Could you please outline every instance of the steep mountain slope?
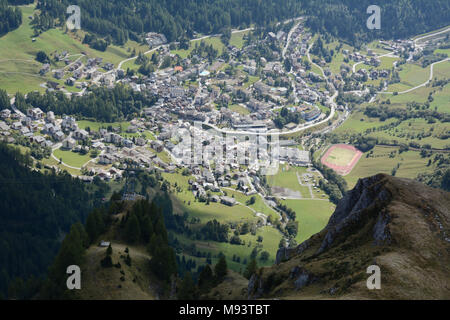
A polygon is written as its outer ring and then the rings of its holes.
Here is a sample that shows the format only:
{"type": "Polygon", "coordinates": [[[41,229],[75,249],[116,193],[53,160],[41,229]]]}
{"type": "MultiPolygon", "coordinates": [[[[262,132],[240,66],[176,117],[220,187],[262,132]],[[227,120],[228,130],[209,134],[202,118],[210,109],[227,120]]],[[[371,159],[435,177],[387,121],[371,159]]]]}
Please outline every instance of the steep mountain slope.
{"type": "Polygon", "coordinates": [[[250,279],[248,287],[248,298],[321,299],[450,299],[450,193],[428,187],[412,180],[396,178],[381,174],[369,178],[361,179],[353,190],[349,192],[339,203],[326,228],[294,249],[280,249],[277,255],[277,265],[262,269],[250,279]],[[367,290],[366,282],[370,275],[366,271],[370,265],[378,265],[381,271],[381,290],[367,290]]]}
{"type": "Polygon", "coordinates": [[[81,221],[85,221],[87,214],[93,206],[99,205],[104,194],[107,190],[107,186],[103,183],[93,184],[89,186],[67,174],[43,173],[29,170],[33,162],[30,154],[24,154],[18,149],[12,148],[4,143],[0,143],[0,279],[0,296],[11,298],[23,299],[28,298],[34,294],[40,278],[44,276],[58,251],[63,237],[69,231],[72,224],[81,221]]]}

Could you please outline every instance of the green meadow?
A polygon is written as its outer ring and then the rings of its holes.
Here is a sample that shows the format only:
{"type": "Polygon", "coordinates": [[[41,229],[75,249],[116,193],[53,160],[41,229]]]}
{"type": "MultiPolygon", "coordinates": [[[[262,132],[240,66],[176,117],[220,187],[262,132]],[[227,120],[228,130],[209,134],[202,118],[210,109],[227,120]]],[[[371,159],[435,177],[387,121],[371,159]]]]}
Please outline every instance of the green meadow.
{"type": "MultiPolygon", "coordinates": [[[[256,230],[256,235],[249,234],[239,236],[246,244],[239,245],[227,243],[223,243],[212,241],[192,240],[182,235],[174,235],[179,241],[185,245],[195,245],[197,251],[208,253],[212,255],[217,255],[221,252],[226,256],[228,268],[236,272],[244,271],[247,265],[243,264],[245,258],[250,263],[250,256],[254,248],[258,245],[258,253],[257,260],[258,266],[269,266],[274,264],[279,243],[282,237],[281,233],[273,227],[266,226],[256,230]],[[266,261],[260,261],[260,253],[266,250],[269,254],[269,259],[266,261]],[[233,261],[232,259],[234,255],[240,257],[240,263],[233,261]],[[257,240],[260,235],[264,239],[260,244],[257,240]]],[[[212,258],[213,265],[218,262],[218,258],[212,258]]],[[[202,263],[206,263],[206,258],[199,258],[202,263]]]]}
{"type": "Polygon", "coordinates": [[[116,127],[121,127],[123,131],[126,131],[131,124],[129,124],[131,123],[126,121],[109,123],[87,120],[79,120],[81,121],[77,121],[77,123],[80,129],[86,129],[88,126],[91,130],[96,131],[100,131],[98,130],[102,128],[105,129],[109,126],[116,127]]]}
{"type": "Polygon", "coordinates": [[[232,34],[229,44],[236,47],[240,49],[243,48],[245,40],[244,41],[244,37],[248,34],[249,34],[249,31],[239,31],[241,32],[236,32],[232,34]]]}
{"type": "Polygon", "coordinates": [[[194,197],[193,192],[188,190],[188,181],[191,177],[184,176],[180,173],[168,174],[170,173],[163,173],[164,179],[171,183],[172,187],[176,185],[181,188],[180,192],[177,191],[172,194],[172,199],[174,203],[174,212],[181,214],[187,212],[192,216],[200,219],[201,223],[205,223],[215,219],[220,222],[234,222],[257,221],[257,218],[252,210],[241,205],[238,205],[231,207],[218,203],[211,202],[210,204],[199,202],[194,197]]]}
{"type": "Polygon", "coordinates": [[[250,111],[246,108],[243,106],[236,104],[234,104],[229,106],[229,109],[242,115],[246,115],[250,114],[250,111]]]}
{"type": "MultiPolygon", "coordinates": [[[[53,80],[50,72],[44,77],[40,77],[38,73],[41,65],[35,61],[36,52],[43,51],[51,57],[53,53],[57,52],[68,51],[69,55],[75,55],[84,52],[90,57],[99,57],[103,58],[104,62],[110,62],[116,65],[121,61],[129,57],[130,51],[134,48],[141,48],[139,44],[133,41],[129,41],[122,47],[111,45],[105,52],[97,51],[82,43],[84,35],[82,31],[74,33],[59,29],[52,29],[35,36],[31,26],[29,16],[32,16],[35,9],[35,5],[20,6],[22,11],[23,19],[22,25],[17,29],[7,34],[0,38],[0,88],[6,89],[8,93],[13,94],[18,91],[24,93],[36,90],[41,91],[45,90],[39,85],[49,80],[53,80]],[[31,41],[34,37],[36,41],[31,41]]],[[[52,62],[51,69],[56,69],[62,66],[52,62]]]]}
{"type": "Polygon", "coordinates": [[[405,64],[399,67],[399,75],[401,80],[399,83],[393,84],[389,86],[387,91],[392,92],[399,92],[407,90],[424,83],[429,79],[430,71],[430,66],[423,68],[415,64],[405,64]]]}
{"type": "MultiPolygon", "coordinates": [[[[204,39],[198,40],[199,39],[193,40],[191,40],[190,43],[189,49],[172,50],[171,53],[178,55],[182,58],[187,58],[195,47],[196,44],[199,45],[201,41],[208,45],[212,45],[214,49],[218,50],[218,56],[222,53],[225,46],[219,37],[209,37],[204,39]]],[[[238,41],[237,39],[234,41],[238,41]]]]}
{"type": "Polygon", "coordinates": [[[77,167],[75,168],[80,168],[84,166],[87,162],[91,161],[92,159],[89,154],[83,155],[70,151],[63,150],[59,149],[58,149],[53,152],[54,156],[58,159],[62,159],[62,162],[70,166],[77,167]]]}
{"type": "Polygon", "coordinates": [[[398,154],[399,147],[376,146],[373,150],[373,155],[367,157],[368,153],[365,153],[349,175],[344,177],[348,184],[349,189],[354,187],[359,178],[363,178],[380,173],[392,174],[392,169],[401,164],[396,174],[397,177],[411,178],[412,179],[416,178],[419,173],[433,172],[433,166],[427,166],[429,158],[422,158],[419,151],[409,151],[398,154]],[[389,156],[393,151],[397,151],[396,155],[393,159],[389,156]]]}
{"type": "Polygon", "coordinates": [[[335,209],[335,205],[327,201],[309,200],[284,200],[283,203],[296,212],[296,220],[299,224],[298,228],[299,232],[295,240],[299,243],[303,242],[315,234],[319,232],[324,228],[335,209]]]}

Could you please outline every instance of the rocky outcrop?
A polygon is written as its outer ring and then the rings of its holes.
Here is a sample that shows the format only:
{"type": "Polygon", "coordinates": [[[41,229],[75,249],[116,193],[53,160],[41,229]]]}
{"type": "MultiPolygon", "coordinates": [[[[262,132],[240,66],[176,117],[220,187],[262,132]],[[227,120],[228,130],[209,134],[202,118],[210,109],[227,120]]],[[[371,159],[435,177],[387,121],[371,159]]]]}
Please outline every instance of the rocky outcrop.
{"type": "Polygon", "coordinates": [[[308,240],[305,241],[295,248],[280,248],[277,252],[276,257],[275,264],[279,264],[284,261],[289,260],[290,257],[294,255],[298,255],[302,253],[307,249],[309,244],[308,240]]]}
{"type": "Polygon", "coordinates": [[[248,284],[248,299],[289,297],[294,298],[329,297],[404,299],[449,299],[450,275],[450,193],[428,187],[409,179],[396,178],[382,174],[375,176],[359,180],[354,189],[348,192],[338,204],[326,227],[320,232],[294,248],[282,248],[277,251],[275,266],[260,270],[252,276],[248,284]],[[370,264],[379,266],[383,273],[383,291],[367,290],[367,268],[370,264]]]}
{"type": "MultiPolygon", "coordinates": [[[[392,196],[388,190],[383,187],[382,180],[386,177],[383,175],[378,175],[376,176],[359,180],[355,188],[346,194],[344,198],[339,202],[337,207],[330,219],[326,227],[327,232],[317,253],[319,254],[323,252],[331,246],[336,238],[350,226],[355,224],[361,219],[365,212],[367,210],[390,200],[392,196]]],[[[381,229],[387,220],[385,218],[381,218],[380,223],[377,228],[376,236],[383,238],[382,234],[385,228],[381,229]]]]}
{"type": "Polygon", "coordinates": [[[389,245],[391,242],[391,236],[388,225],[391,220],[391,218],[389,214],[385,212],[383,212],[379,214],[377,221],[373,229],[374,246],[375,245],[389,245]]]}
{"type": "Polygon", "coordinates": [[[253,274],[250,279],[249,282],[247,291],[248,293],[248,299],[251,300],[257,299],[261,298],[264,292],[263,291],[263,281],[261,277],[256,274],[253,274]]]}
{"type": "Polygon", "coordinates": [[[291,271],[289,277],[289,279],[293,280],[293,283],[296,290],[300,290],[314,281],[314,276],[309,272],[305,269],[299,266],[295,266],[291,271]]]}

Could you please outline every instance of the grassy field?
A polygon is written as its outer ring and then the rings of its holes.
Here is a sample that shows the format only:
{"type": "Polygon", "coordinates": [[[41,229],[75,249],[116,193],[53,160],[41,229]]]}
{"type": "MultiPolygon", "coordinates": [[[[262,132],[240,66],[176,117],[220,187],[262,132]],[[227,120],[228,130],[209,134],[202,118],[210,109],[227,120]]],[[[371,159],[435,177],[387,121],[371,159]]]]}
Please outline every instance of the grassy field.
{"type": "MultiPolygon", "coordinates": [[[[257,257],[258,266],[269,266],[274,264],[279,243],[282,237],[280,232],[272,227],[267,226],[258,229],[255,236],[250,234],[240,236],[241,240],[245,241],[245,245],[238,245],[227,243],[221,243],[213,241],[203,241],[193,240],[181,235],[174,235],[178,240],[185,245],[191,245],[195,244],[196,250],[217,255],[221,252],[226,256],[228,268],[236,272],[239,272],[245,270],[246,266],[243,262],[245,258],[249,263],[251,253],[257,244],[259,244],[257,240],[259,236],[263,237],[263,241],[260,244],[259,253],[266,250],[269,254],[269,259],[266,261],[262,261],[257,257]],[[232,260],[234,254],[240,258],[241,262],[239,263],[232,260]]],[[[203,259],[195,259],[203,264],[207,261],[204,257],[203,259]]],[[[213,258],[212,261],[213,265],[218,262],[218,258],[213,258]]]]}
{"type": "MultiPolygon", "coordinates": [[[[44,91],[40,84],[51,79],[52,75],[50,73],[43,77],[39,77],[40,64],[35,61],[35,57],[37,52],[42,50],[50,56],[56,51],[61,52],[65,50],[71,55],[79,54],[84,51],[89,57],[99,57],[103,58],[104,62],[110,62],[116,65],[121,61],[129,57],[129,49],[141,47],[138,43],[131,41],[127,42],[123,47],[113,46],[109,46],[107,50],[103,52],[92,49],[86,45],[82,44],[83,32],[79,31],[76,33],[66,32],[60,29],[52,29],[45,32],[38,36],[35,36],[30,24],[28,17],[33,15],[35,5],[21,6],[23,18],[23,23],[19,28],[7,34],[0,38],[0,88],[6,89],[8,93],[12,94],[18,91],[25,93],[35,90],[44,91]],[[31,40],[36,37],[35,43],[31,40]]],[[[53,62],[50,69],[56,69],[61,66],[53,62]]]]}
{"type": "Polygon", "coordinates": [[[381,64],[377,67],[375,67],[370,65],[364,64],[360,64],[355,67],[356,71],[360,70],[361,69],[372,70],[370,69],[381,70],[385,70],[383,69],[391,70],[395,61],[399,61],[400,60],[399,58],[391,57],[382,57],[380,58],[381,64]]]}
{"type": "Polygon", "coordinates": [[[336,147],[330,153],[325,161],[331,164],[341,166],[345,166],[349,164],[355,156],[355,151],[347,149],[336,147]]]}
{"type": "Polygon", "coordinates": [[[348,184],[349,189],[353,188],[359,178],[362,178],[381,173],[391,174],[393,168],[401,163],[396,175],[398,177],[411,178],[416,178],[419,173],[432,172],[433,168],[432,166],[428,167],[427,164],[429,158],[421,158],[419,151],[408,151],[401,154],[398,154],[398,147],[392,147],[376,146],[373,150],[373,155],[367,159],[367,153],[365,153],[350,174],[344,177],[348,184]],[[397,151],[397,155],[393,158],[388,157],[393,151],[397,151]]]}
{"type": "MultiPolygon", "coordinates": [[[[280,165],[278,174],[273,176],[267,176],[267,181],[269,185],[273,188],[278,187],[284,188],[301,194],[302,199],[311,199],[312,195],[316,199],[324,200],[328,200],[328,196],[321,190],[312,188],[312,190],[308,187],[300,184],[298,179],[298,175],[299,176],[303,184],[308,184],[313,183],[313,181],[309,181],[306,183],[303,179],[303,174],[307,173],[312,174],[317,183],[320,179],[319,175],[315,173],[308,172],[307,168],[301,167],[291,167],[286,164],[280,165]]],[[[282,194],[286,193],[285,189],[282,194]]],[[[292,193],[289,190],[288,193],[292,193]]]]}
{"type": "MultiPolygon", "coordinates": [[[[260,195],[254,195],[255,199],[255,203],[252,205],[248,205],[248,207],[256,211],[257,212],[262,213],[268,216],[272,216],[272,218],[276,218],[278,217],[278,213],[273,209],[266,205],[260,195]]],[[[228,189],[224,189],[223,191],[226,192],[228,196],[232,196],[239,202],[245,205],[246,205],[248,200],[250,200],[251,196],[247,196],[241,192],[228,189]]]]}
{"type": "MultiPolygon", "coordinates": [[[[42,159],[42,164],[50,166],[55,166],[59,168],[60,170],[65,171],[72,175],[79,176],[81,173],[81,171],[77,169],[70,168],[62,164],[59,164],[59,161],[57,161],[53,158],[51,157],[47,159],[47,158],[42,159]]],[[[44,171],[46,170],[44,169],[43,169],[44,171]]]]}
{"type": "MultiPolygon", "coordinates": [[[[190,43],[190,48],[186,50],[182,49],[178,50],[172,50],[171,53],[178,55],[182,58],[187,58],[192,51],[195,47],[196,43],[197,44],[199,45],[201,41],[205,42],[205,44],[214,46],[212,47],[217,50],[219,55],[222,53],[225,46],[222,42],[219,37],[211,37],[200,40],[192,40],[190,43]]],[[[235,41],[238,41],[238,38],[236,38],[235,41]]]]}
{"type": "Polygon", "coordinates": [[[246,108],[240,105],[234,104],[229,106],[229,109],[242,115],[246,115],[250,114],[250,111],[246,108]]]}
{"type": "MultiPolygon", "coordinates": [[[[380,55],[383,54],[389,53],[390,52],[386,50],[381,48],[381,46],[378,41],[373,41],[367,45],[367,49],[371,49],[376,53],[380,55]]],[[[360,52],[367,55],[368,51],[368,50],[364,50],[360,52]]]]}
{"type": "Polygon", "coordinates": [[[331,215],[334,211],[335,207],[332,203],[326,201],[306,200],[284,200],[283,203],[296,212],[296,219],[299,223],[299,231],[296,240],[299,244],[300,243],[306,240],[316,233],[321,231],[326,225],[331,215]]]}
{"type": "Polygon", "coordinates": [[[400,67],[399,75],[401,80],[399,83],[393,84],[389,86],[387,91],[392,92],[399,92],[410,89],[421,84],[425,82],[429,79],[430,71],[430,66],[423,68],[415,64],[405,64],[400,67]]]}
{"type": "Polygon", "coordinates": [[[235,222],[256,221],[257,219],[252,210],[240,205],[232,207],[217,203],[210,203],[209,205],[196,201],[196,200],[192,192],[188,190],[188,181],[191,177],[181,175],[183,174],[177,173],[173,174],[163,173],[163,177],[174,186],[175,184],[182,189],[181,192],[176,192],[171,195],[174,203],[174,212],[181,214],[187,211],[191,216],[199,218],[202,223],[215,219],[220,222],[235,222]]]}
{"type": "Polygon", "coordinates": [[[366,116],[360,111],[354,111],[348,120],[344,121],[346,122],[336,130],[335,133],[342,133],[363,132],[370,128],[376,128],[390,123],[394,121],[393,119],[389,119],[381,123],[377,118],[370,118],[366,116]]]}
{"type": "MultiPolygon", "coordinates": [[[[353,52],[354,48],[346,44],[342,43],[342,48],[339,53],[338,51],[337,53],[336,48],[340,45],[340,41],[334,41],[326,45],[327,49],[330,50],[334,50],[334,55],[332,59],[331,63],[327,64],[333,74],[340,74],[340,68],[342,64],[346,64],[350,66],[351,66],[355,63],[352,60],[347,63],[344,62],[344,56],[342,52],[342,50],[349,50],[349,52],[353,52]]],[[[317,70],[313,71],[314,72],[320,74],[318,75],[322,75],[322,74],[318,68],[316,66],[317,70]]]]}
{"type": "Polygon", "coordinates": [[[297,173],[300,174],[306,173],[306,168],[292,167],[285,165],[280,165],[280,169],[276,175],[270,176],[267,177],[268,184],[273,187],[280,187],[298,191],[302,194],[302,196],[307,198],[311,196],[310,195],[309,188],[300,185],[298,180],[297,173]]]}
{"type": "Polygon", "coordinates": [[[449,140],[440,138],[450,131],[450,124],[437,121],[436,123],[429,123],[425,118],[416,118],[414,119],[410,119],[402,122],[396,127],[381,131],[374,131],[366,135],[368,136],[377,138],[382,141],[407,144],[411,142],[416,142],[421,145],[428,144],[434,148],[443,149],[450,145],[449,140]]]}
{"type": "Polygon", "coordinates": [[[236,47],[240,49],[244,46],[244,36],[248,34],[250,32],[248,31],[244,31],[242,32],[237,32],[232,34],[229,44],[236,47]]]}
{"type": "Polygon", "coordinates": [[[61,159],[63,160],[61,161],[70,166],[77,167],[75,168],[80,168],[82,167],[88,162],[93,159],[88,155],[90,154],[83,155],[71,151],[67,151],[59,149],[58,149],[53,152],[53,153],[57,159],[61,159]]]}
{"type": "Polygon", "coordinates": [[[244,89],[248,88],[258,81],[260,80],[260,78],[256,76],[250,76],[249,74],[249,81],[245,83],[244,83],[243,87],[244,89]]]}
{"type": "MultiPolygon", "coordinates": [[[[405,107],[408,102],[412,102],[425,103],[428,99],[429,94],[432,93],[434,100],[430,104],[432,110],[436,108],[440,112],[450,112],[450,108],[448,106],[448,102],[450,99],[450,84],[448,84],[442,88],[440,87],[434,87],[428,86],[419,88],[408,93],[395,96],[389,95],[390,96],[385,95],[380,97],[382,101],[390,100],[393,107],[405,107]]],[[[434,68],[433,80],[435,79],[439,80],[449,78],[450,72],[450,60],[449,62],[445,62],[435,65],[434,68]]]]}
{"type": "Polygon", "coordinates": [[[81,121],[77,121],[77,123],[80,129],[86,129],[88,126],[91,130],[96,131],[100,131],[98,130],[102,128],[106,129],[109,126],[115,127],[119,127],[121,126],[123,131],[126,131],[130,125],[130,122],[125,121],[119,122],[110,123],[93,121],[87,120],[79,120],[81,121]]]}

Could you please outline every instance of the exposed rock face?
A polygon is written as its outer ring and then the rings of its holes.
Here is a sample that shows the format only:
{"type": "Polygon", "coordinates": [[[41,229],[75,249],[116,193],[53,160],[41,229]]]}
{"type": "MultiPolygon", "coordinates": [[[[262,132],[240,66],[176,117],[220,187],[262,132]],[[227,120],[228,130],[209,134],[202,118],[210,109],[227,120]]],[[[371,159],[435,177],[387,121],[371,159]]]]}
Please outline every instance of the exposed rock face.
{"type": "Polygon", "coordinates": [[[373,232],[374,244],[377,245],[390,244],[391,242],[391,237],[388,225],[391,219],[390,215],[387,213],[380,213],[380,214],[374,227],[373,232]]]}
{"type": "Polygon", "coordinates": [[[305,241],[295,248],[280,248],[277,252],[275,263],[275,264],[279,264],[284,261],[289,260],[289,257],[293,255],[294,254],[298,255],[308,248],[308,240],[305,241]]]}
{"type": "Polygon", "coordinates": [[[293,284],[294,284],[296,290],[299,290],[308,285],[313,281],[313,277],[307,270],[302,268],[298,266],[297,266],[292,269],[289,278],[294,280],[293,284]]]}
{"type": "Polygon", "coordinates": [[[338,204],[326,227],[320,232],[295,248],[280,248],[277,253],[275,266],[263,269],[251,278],[248,287],[248,295],[250,299],[281,297],[299,298],[310,297],[311,291],[315,298],[319,296],[326,298],[352,297],[399,299],[450,299],[450,193],[430,188],[412,180],[397,178],[382,174],[359,180],[354,189],[348,192],[338,204]],[[379,266],[382,272],[383,290],[368,290],[366,286],[367,274],[367,267],[374,264],[379,266]]]}
{"type": "MultiPolygon", "coordinates": [[[[350,225],[358,222],[361,218],[365,210],[385,202],[389,201],[392,197],[389,191],[385,188],[381,182],[384,176],[382,175],[378,175],[376,176],[359,180],[355,188],[346,194],[344,198],[339,202],[337,207],[330,219],[326,227],[327,233],[317,253],[320,254],[332,245],[337,236],[350,225]]],[[[382,223],[377,228],[377,237],[381,236],[380,232],[384,232],[384,227],[381,231],[382,223]]],[[[383,218],[379,221],[386,221],[383,218]]]]}
{"type": "Polygon", "coordinates": [[[263,282],[261,278],[257,275],[253,274],[249,281],[248,288],[248,298],[249,300],[258,299],[262,297],[263,293],[263,282]]]}

